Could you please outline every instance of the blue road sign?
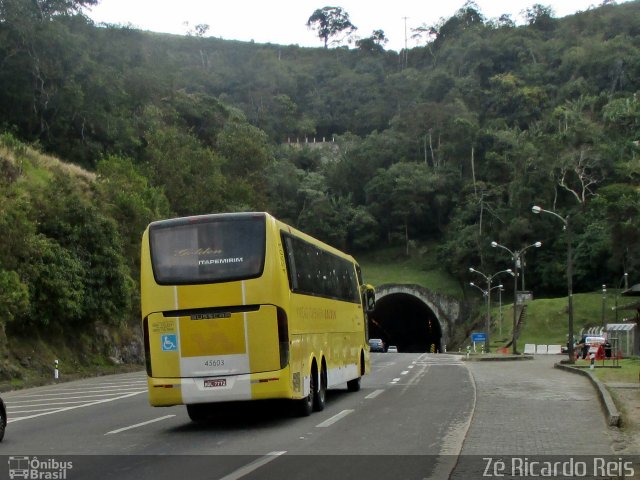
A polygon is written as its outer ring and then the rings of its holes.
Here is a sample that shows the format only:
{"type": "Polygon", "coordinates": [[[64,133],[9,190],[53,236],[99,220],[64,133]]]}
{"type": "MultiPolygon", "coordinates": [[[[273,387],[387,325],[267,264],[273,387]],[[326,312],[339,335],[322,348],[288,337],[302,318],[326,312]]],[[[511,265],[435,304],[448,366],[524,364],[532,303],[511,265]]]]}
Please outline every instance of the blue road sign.
{"type": "Polygon", "coordinates": [[[476,332],[471,334],[471,338],[472,342],[486,342],[486,333],[482,332],[476,332]]]}

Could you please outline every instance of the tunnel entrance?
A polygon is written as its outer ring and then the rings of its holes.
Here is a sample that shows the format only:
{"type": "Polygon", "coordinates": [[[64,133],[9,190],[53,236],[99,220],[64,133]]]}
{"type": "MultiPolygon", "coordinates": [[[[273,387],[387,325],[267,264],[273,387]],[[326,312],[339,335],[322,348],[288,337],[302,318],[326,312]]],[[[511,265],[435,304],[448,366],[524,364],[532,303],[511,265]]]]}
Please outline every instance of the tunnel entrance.
{"type": "Polygon", "coordinates": [[[411,352],[415,353],[424,352],[441,352],[442,334],[440,323],[431,308],[420,299],[413,295],[406,293],[391,293],[377,299],[375,310],[369,319],[369,338],[381,338],[387,345],[397,345],[399,352],[411,352]]]}

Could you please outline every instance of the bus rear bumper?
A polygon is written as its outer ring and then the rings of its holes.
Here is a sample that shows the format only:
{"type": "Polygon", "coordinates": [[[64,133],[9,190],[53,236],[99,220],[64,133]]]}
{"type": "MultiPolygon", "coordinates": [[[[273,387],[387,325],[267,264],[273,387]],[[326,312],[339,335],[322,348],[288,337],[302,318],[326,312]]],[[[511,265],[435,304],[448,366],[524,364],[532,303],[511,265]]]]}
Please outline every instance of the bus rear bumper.
{"type": "Polygon", "coordinates": [[[292,398],[293,394],[289,374],[289,368],[278,371],[220,377],[170,378],[156,378],[148,377],[149,402],[153,406],[170,406],[184,404],[191,404],[285,398],[292,398]]]}

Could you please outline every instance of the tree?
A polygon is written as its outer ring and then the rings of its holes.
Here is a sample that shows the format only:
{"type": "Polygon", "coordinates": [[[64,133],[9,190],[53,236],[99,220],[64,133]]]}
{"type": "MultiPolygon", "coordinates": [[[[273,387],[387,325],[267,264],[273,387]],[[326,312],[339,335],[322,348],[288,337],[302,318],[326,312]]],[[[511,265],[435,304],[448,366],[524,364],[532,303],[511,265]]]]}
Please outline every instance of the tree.
{"type": "Polygon", "coordinates": [[[44,324],[46,319],[38,320],[42,310],[47,310],[49,299],[59,297],[59,311],[52,310],[48,320],[54,323],[72,325],[100,322],[113,325],[120,325],[131,316],[131,297],[133,282],[122,254],[122,243],[115,221],[102,213],[99,209],[83,191],[81,183],[66,174],[55,174],[46,187],[33,195],[34,208],[37,212],[38,236],[30,250],[33,254],[30,263],[32,306],[31,319],[44,324]],[[65,315],[67,307],[70,311],[65,315]]]}
{"type": "Polygon", "coordinates": [[[149,186],[149,180],[140,172],[141,168],[135,165],[131,159],[113,156],[109,156],[98,163],[98,174],[95,186],[98,200],[107,214],[117,222],[125,258],[129,263],[130,270],[138,276],[140,261],[140,234],[151,221],[171,216],[168,200],[161,188],[149,186]]]}
{"type": "Polygon", "coordinates": [[[426,31],[432,39],[434,37],[433,45],[435,50],[440,49],[444,42],[448,41],[460,36],[465,32],[477,26],[483,26],[484,22],[484,17],[480,12],[478,7],[472,0],[468,0],[456,13],[456,14],[447,20],[442,20],[440,25],[427,28],[423,27],[415,30],[418,33],[426,31]]]}
{"type": "Polygon", "coordinates": [[[305,174],[303,170],[297,167],[291,162],[285,159],[273,162],[265,169],[264,173],[266,185],[268,210],[282,220],[289,223],[295,223],[299,215],[298,194],[301,182],[305,174]]]}
{"type": "Polygon", "coordinates": [[[14,271],[6,271],[0,269],[0,312],[0,339],[2,339],[4,327],[9,322],[13,321],[15,317],[23,314],[28,311],[29,303],[28,287],[23,283],[18,274],[14,271]]]}
{"type": "Polygon", "coordinates": [[[317,31],[317,35],[324,43],[324,48],[328,48],[329,39],[345,31],[347,36],[354,32],[358,28],[350,22],[348,13],[340,7],[333,7],[327,6],[320,9],[316,9],[307,21],[307,27],[317,31]]]}
{"type": "Polygon", "coordinates": [[[367,38],[361,39],[356,41],[356,45],[360,50],[374,53],[375,52],[384,52],[384,45],[389,42],[385,35],[383,30],[374,30],[371,36],[367,38]]]}
{"type": "Polygon", "coordinates": [[[578,202],[582,205],[586,204],[587,197],[595,194],[593,189],[601,180],[601,176],[599,172],[600,163],[598,158],[594,156],[589,148],[580,148],[578,152],[573,152],[563,159],[558,178],[558,185],[573,195],[578,202]]]}
{"type": "MultiPolygon", "coordinates": [[[[29,289],[29,310],[24,320],[16,325],[19,330],[31,326],[55,326],[62,329],[66,326],[76,326],[80,324],[83,317],[83,300],[88,291],[88,287],[84,282],[91,274],[84,269],[81,260],[69,250],[63,247],[56,241],[44,235],[38,235],[30,239],[29,250],[33,253],[21,267],[20,273],[29,289]]],[[[53,222],[58,218],[49,219],[53,222]]],[[[91,322],[97,320],[91,317],[91,322]]],[[[93,294],[100,295],[100,291],[93,294]]]]}
{"type": "Polygon", "coordinates": [[[429,167],[423,163],[399,162],[386,169],[379,169],[376,176],[366,185],[367,198],[373,212],[378,219],[386,219],[385,226],[389,235],[400,226],[404,238],[406,255],[409,255],[409,227],[415,230],[428,228],[428,224],[437,222],[431,222],[428,214],[431,206],[435,203],[434,198],[437,187],[436,177],[429,167]]]}
{"type": "MultiPolygon", "coordinates": [[[[204,37],[209,30],[210,29],[210,25],[206,24],[197,24],[192,28],[188,28],[187,32],[187,36],[195,36],[200,38],[204,37]]],[[[189,27],[189,22],[184,22],[185,27],[189,27]]]]}
{"type": "Polygon", "coordinates": [[[528,24],[540,30],[549,30],[553,28],[553,20],[554,12],[551,7],[538,4],[534,4],[532,7],[528,8],[522,12],[523,16],[528,24]]]}
{"type": "Polygon", "coordinates": [[[80,13],[83,7],[97,5],[100,0],[33,0],[26,2],[23,0],[3,0],[0,4],[0,23],[4,20],[11,19],[13,13],[19,8],[24,13],[28,12],[33,17],[43,20],[48,19],[55,15],[70,15],[80,13]]]}
{"type": "Polygon", "coordinates": [[[159,125],[145,133],[146,146],[144,158],[146,162],[147,174],[153,187],[165,187],[165,194],[173,211],[180,215],[192,215],[224,211],[228,198],[232,198],[226,180],[220,169],[225,159],[211,149],[206,147],[191,133],[175,127],[159,125]]]}

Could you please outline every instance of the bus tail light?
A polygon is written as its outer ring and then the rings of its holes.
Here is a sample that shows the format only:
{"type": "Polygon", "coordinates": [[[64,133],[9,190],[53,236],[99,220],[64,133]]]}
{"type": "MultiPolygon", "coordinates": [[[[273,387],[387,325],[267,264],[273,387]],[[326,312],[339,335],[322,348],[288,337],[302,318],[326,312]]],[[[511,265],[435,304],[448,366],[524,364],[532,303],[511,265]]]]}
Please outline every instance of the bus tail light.
{"type": "Polygon", "coordinates": [[[151,358],[150,345],[149,335],[148,318],[143,319],[143,336],[144,344],[145,364],[147,375],[152,378],[151,358]]]}
{"type": "Polygon", "coordinates": [[[280,368],[283,369],[288,365],[289,361],[289,345],[288,322],[287,316],[285,311],[277,306],[277,315],[278,337],[279,341],[280,363],[280,368]]]}

